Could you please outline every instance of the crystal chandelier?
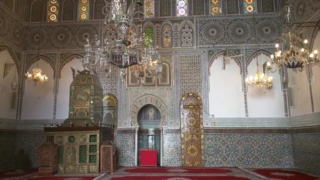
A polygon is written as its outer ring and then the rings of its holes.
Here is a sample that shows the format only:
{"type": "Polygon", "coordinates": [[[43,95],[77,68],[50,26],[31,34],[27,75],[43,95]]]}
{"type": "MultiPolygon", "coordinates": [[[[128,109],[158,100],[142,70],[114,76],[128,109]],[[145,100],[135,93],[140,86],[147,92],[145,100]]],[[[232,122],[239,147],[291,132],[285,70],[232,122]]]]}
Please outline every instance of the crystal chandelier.
{"type": "Polygon", "coordinates": [[[162,63],[160,60],[160,53],[156,50],[151,45],[147,48],[144,48],[144,52],[141,56],[141,61],[134,65],[129,67],[129,69],[138,80],[143,83],[144,83],[145,76],[146,77],[160,78],[162,73],[162,63]]]}
{"type": "Polygon", "coordinates": [[[144,21],[143,16],[142,7],[136,10],[136,6],[142,6],[142,0],[133,0],[129,6],[128,5],[126,0],[114,0],[110,3],[106,2],[106,6],[102,9],[105,16],[104,29],[106,32],[104,32],[103,42],[101,43],[99,36],[95,36],[95,41],[92,46],[88,38],[85,47],[85,55],[82,62],[84,68],[94,74],[96,74],[105,71],[108,78],[112,70],[111,69],[110,63],[120,68],[120,75],[122,82],[126,75],[126,68],[133,65],[137,65],[144,69],[143,71],[148,72],[152,76],[158,76],[158,74],[162,72],[162,66],[159,58],[156,60],[154,54],[158,54],[160,53],[150,46],[147,48],[137,48],[142,47],[145,39],[145,35],[138,37],[137,34],[129,31],[130,29],[134,28],[134,17],[138,17],[139,21],[144,21]],[[106,33],[109,29],[114,29],[116,32],[116,39],[109,39],[106,33]],[[161,68],[158,67],[160,63],[161,68]]]}
{"type": "Polygon", "coordinates": [[[34,82],[35,87],[37,82],[41,82],[42,83],[47,81],[48,79],[48,77],[44,74],[42,74],[42,71],[39,67],[38,69],[38,65],[37,63],[37,67],[32,70],[32,73],[27,72],[26,74],[25,72],[25,75],[27,80],[30,80],[34,81],[34,82]]]}
{"type": "Polygon", "coordinates": [[[286,6],[286,18],[288,26],[287,27],[288,29],[286,34],[285,32],[283,38],[285,38],[285,41],[289,42],[289,47],[288,49],[283,51],[283,53],[280,49],[280,45],[279,44],[275,44],[275,48],[276,48],[275,52],[270,56],[272,61],[267,63],[267,68],[268,70],[273,72],[278,68],[280,68],[284,66],[288,68],[298,68],[300,71],[306,65],[316,63],[314,62],[319,62],[318,55],[318,50],[314,50],[313,52],[310,52],[310,46],[308,45],[308,41],[306,38],[302,43],[300,39],[291,32],[292,26],[290,26],[291,10],[291,6],[286,6]],[[300,48],[294,45],[298,44],[301,48],[300,48]]]}
{"type": "Polygon", "coordinates": [[[248,76],[245,80],[246,84],[248,87],[261,87],[268,88],[272,87],[272,82],[273,78],[272,77],[260,72],[259,69],[258,58],[257,60],[257,71],[254,77],[251,75],[248,79],[248,76]]]}

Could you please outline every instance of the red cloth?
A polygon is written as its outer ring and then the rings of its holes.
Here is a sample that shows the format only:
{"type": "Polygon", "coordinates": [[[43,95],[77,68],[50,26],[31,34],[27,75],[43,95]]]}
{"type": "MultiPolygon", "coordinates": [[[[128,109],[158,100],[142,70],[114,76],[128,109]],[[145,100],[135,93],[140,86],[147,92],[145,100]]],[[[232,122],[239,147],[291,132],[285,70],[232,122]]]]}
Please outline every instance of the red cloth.
{"type": "Polygon", "coordinates": [[[141,150],[140,153],[140,166],[157,166],[157,151],[155,150],[141,150]]]}

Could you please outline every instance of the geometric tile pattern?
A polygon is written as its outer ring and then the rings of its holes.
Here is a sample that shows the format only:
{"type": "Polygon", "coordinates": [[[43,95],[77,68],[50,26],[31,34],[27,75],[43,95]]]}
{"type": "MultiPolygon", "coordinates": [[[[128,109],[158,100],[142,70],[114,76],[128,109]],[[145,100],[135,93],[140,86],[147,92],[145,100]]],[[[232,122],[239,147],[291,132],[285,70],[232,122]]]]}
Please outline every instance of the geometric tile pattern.
{"type": "Polygon", "coordinates": [[[205,142],[204,140],[205,152],[205,167],[222,166],[239,166],[247,168],[251,167],[276,168],[280,167],[291,168],[294,166],[293,155],[291,144],[292,142],[291,138],[291,134],[261,134],[243,133],[239,134],[235,133],[229,134],[220,133],[220,134],[204,134],[205,142]]]}
{"type": "Polygon", "coordinates": [[[9,169],[9,168],[13,168],[14,165],[12,159],[14,159],[15,153],[14,154],[15,146],[16,132],[14,131],[0,131],[0,170],[9,169]]]}
{"type": "Polygon", "coordinates": [[[117,150],[118,166],[135,166],[135,134],[133,133],[129,134],[117,134],[117,150]]]}
{"type": "Polygon", "coordinates": [[[178,61],[180,69],[180,94],[183,95],[187,93],[195,93],[199,95],[201,98],[202,94],[201,87],[202,87],[201,64],[201,57],[196,55],[192,56],[191,55],[189,56],[180,56],[178,61]]]}
{"type": "Polygon", "coordinates": [[[19,131],[17,132],[15,148],[14,154],[17,154],[19,150],[19,149],[23,149],[25,154],[30,158],[32,168],[33,167],[38,167],[38,147],[44,143],[45,141],[45,137],[43,131],[19,131]]]}
{"type": "Polygon", "coordinates": [[[293,149],[294,155],[295,167],[314,174],[320,175],[320,133],[296,133],[298,134],[293,134],[293,149]]]}
{"type": "Polygon", "coordinates": [[[181,166],[181,146],[180,141],[181,141],[180,137],[180,133],[167,133],[163,135],[163,160],[162,165],[165,166],[170,166],[177,167],[181,166]]]}

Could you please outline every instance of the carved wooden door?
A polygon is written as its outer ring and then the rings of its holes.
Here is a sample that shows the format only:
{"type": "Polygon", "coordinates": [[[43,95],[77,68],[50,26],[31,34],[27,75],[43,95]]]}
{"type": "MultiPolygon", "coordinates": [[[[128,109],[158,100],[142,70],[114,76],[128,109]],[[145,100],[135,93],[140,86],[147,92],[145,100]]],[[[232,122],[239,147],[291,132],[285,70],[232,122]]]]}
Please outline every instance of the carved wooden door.
{"type": "Polygon", "coordinates": [[[181,134],[182,166],[203,166],[204,155],[203,136],[202,103],[201,99],[197,94],[190,93],[182,97],[181,104],[181,134]]]}

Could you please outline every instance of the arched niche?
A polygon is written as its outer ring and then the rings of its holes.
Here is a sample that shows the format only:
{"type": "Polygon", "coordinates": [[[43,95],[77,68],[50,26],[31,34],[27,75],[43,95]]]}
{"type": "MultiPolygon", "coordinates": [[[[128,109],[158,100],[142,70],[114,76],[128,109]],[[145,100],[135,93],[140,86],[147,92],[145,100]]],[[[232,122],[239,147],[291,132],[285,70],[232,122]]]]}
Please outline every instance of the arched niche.
{"type": "Polygon", "coordinates": [[[159,127],[165,126],[166,125],[167,113],[167,107],[163,100],[158,97],[153,95],[148,94],[139,97],[135,100],[131,106],[130,115],[132,125],[137,127],[139,126],[138,121],[138,114],[141,108],[148,104],[152,105],[158,109],[160,113],[161,118],[160,122],[159,127]]]}

